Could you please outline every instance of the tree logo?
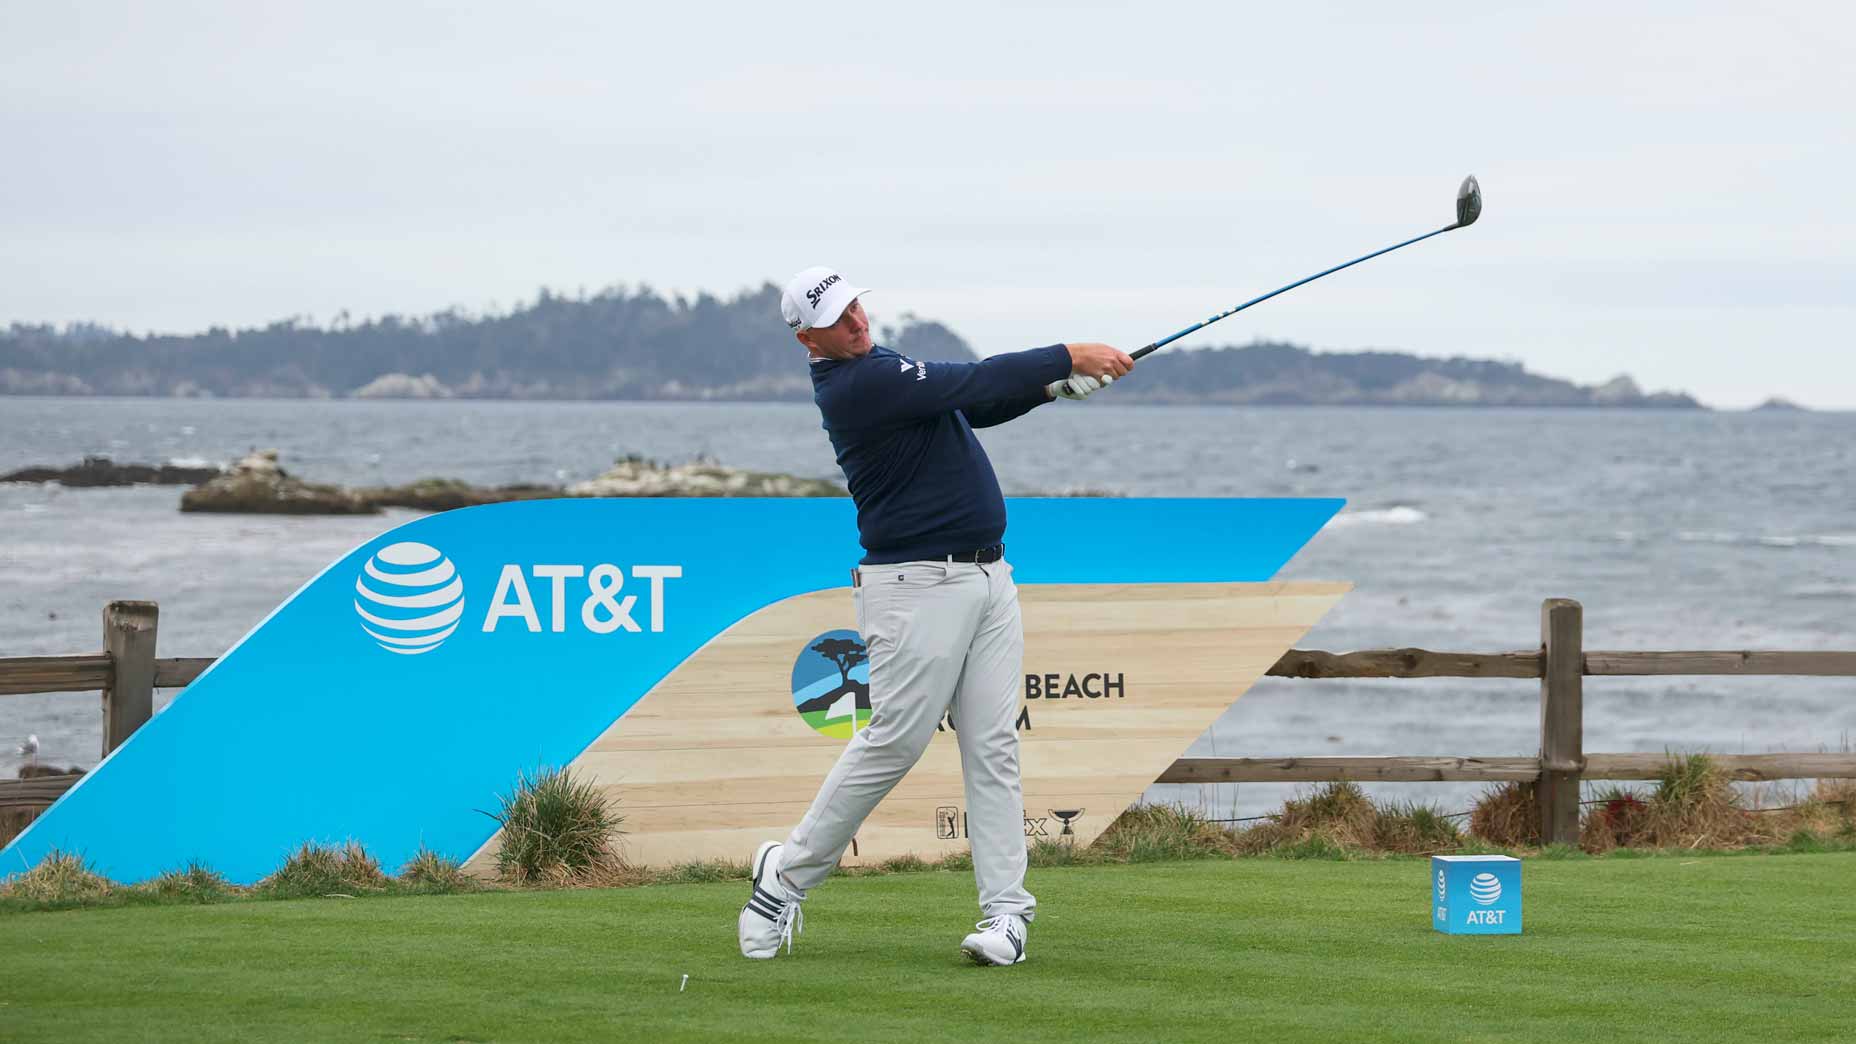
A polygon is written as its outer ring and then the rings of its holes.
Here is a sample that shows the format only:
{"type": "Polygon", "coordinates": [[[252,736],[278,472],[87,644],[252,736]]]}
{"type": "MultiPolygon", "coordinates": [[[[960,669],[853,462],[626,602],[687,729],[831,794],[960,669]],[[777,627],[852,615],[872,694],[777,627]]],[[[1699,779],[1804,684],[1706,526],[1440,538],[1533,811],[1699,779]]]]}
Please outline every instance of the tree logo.
{"type": "Polygon", "coordinates": [[[871,714],[867,648],[856,630],[840,629],[823,633],[805,644],[793,666],[791,684],[796,710],[809,727],[820,734],[837,739],[848,739],[868,724],[871,714]]]}

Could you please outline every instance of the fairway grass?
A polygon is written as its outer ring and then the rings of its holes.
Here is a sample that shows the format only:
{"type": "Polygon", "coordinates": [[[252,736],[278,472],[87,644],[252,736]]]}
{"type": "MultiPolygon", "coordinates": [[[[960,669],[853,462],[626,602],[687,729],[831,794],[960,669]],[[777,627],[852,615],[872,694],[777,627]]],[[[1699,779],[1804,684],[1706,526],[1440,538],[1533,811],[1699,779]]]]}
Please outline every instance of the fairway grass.
{"type": "Polygon", "coordinates": [[[104,909],[0,915],[0,1040],[810,1041],[1301,1040],[1849,1040],[1856,1032],[1856,853],[1528,861],[1524,864],[1525,935],[1446,938],[1430,930],[1428,864],[1418,859],[1359,861],[1216,860],[1035,870],[1029,883],[1041,902],[1023,966],[982,970],[960,960],[956,946],[976,918],[971,874],[946,871],[835,879],[814,893],[792,956],[752,963],[737,954],[734,920],[747,888],[740,883],[104,909]]]}

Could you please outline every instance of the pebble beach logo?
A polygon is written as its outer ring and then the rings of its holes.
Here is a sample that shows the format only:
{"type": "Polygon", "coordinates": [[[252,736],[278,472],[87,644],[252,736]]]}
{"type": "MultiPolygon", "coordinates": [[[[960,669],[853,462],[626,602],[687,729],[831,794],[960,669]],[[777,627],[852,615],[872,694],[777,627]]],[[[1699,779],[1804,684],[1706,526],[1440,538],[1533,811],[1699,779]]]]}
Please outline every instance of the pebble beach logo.
{"type": "Polygon", "coordinates": [[[867,648],[855,630],[840,629],[822,633],[804,645],[793,665],[791,685],[796,710],[809,727],[822,735],[838,739],[847,739],[866,726],[871,716],[867,648]]]}
{"type": "Polygon", "coordinates": [[[1473,876],[1470,885],[1470,896],[1477,903],[1484,906],[1492,905],[1500,899],[1502,892],[1500,880],[1492,873],[1484,872],[1473,876]]]}
{"type": "Polygon", "coordinates": [[[402,655],[416,655],[436,650],[457,628],[465,606],[463,583],[451,561],[436,548],[417,542],[398,542],[382,548],[367,561],[356,580],[354,605],[363,629],[383,650],[402,655]]]}

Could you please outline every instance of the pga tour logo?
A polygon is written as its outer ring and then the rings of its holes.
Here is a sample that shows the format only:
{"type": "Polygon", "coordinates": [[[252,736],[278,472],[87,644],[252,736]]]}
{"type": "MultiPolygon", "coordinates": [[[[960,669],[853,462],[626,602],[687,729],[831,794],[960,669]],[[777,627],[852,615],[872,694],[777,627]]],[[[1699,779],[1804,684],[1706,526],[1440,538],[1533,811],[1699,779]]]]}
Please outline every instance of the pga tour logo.
{"type": "MultiPolygon", "coordinates": [[[[480,630],[493,634],[505,619],[529,633],[564,633],[571,624],[594,634],[660,632],[665,630],[665,581],[682,577],[681,565],[636,565],[629,570],[633,592],[642,587],[645,595],[626,592],[627,570],[613,564],[601,563],[588,567],[576,564],[503,565],[480,630]],[[539,589],[540,599],[530,587],[531,578],[539,589]],[[570,587],[577,605],[569,605],[570,587]]],[[[419,542],[398,542],[379,549],[364,565],[355,582],[354,608],[367,635],[386,651],[403,655],[417,655],[437,649],[460,626],[466,603],[463,580],[454,564],[438,549],[419,542]]]]}

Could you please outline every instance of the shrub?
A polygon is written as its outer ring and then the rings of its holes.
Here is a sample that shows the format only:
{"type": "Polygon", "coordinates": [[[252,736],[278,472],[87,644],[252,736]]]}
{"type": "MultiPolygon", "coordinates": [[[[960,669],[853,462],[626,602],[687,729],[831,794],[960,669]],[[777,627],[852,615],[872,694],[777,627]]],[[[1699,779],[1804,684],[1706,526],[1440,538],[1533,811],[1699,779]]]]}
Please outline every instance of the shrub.
{"type": "Polygon", "coordinates": [[[1533,784],[1521,782],[1507,782],[1491,788],[1478,799],[1470,815],[1469,829],[1474,836],[1499,846],[1513,848],[1538,846],[1541,840],[1540,811],[1533,784]]]}
{"type": "Polygon", "coordinates": [[[295,898],[321,896],[356,895],[385,889],[389,883],[377,862],[359,843],[351,841],[340,847],[305,842],[300,849],[288,857],[280,868],[256,886],[255,891],[270,898],[295,898]]]}
{"type": "Polygon", "coordinates": [[[625,883],[637,873],[623,863],[613,847],[621,832],[622,817],[612,810],[596,785],[575,778],[569,769],[543,768],[519,775],[512,794],[502,797],[499,811],[490,815],[498,822],[502,835],[496,861],[499,878],[519,884],[548,883],[557,885],[625,883]]]}
{"type": "Polygon", "coordinates": [[[1602,853],[1621,847],[1631,847],[1645,842],[1649,825],[1649,806],[1642,795],[1629,788],[1612,785],[1601,788],[1595,793],[1592,804],[1587,807],[1581,827],[1580,847],[1589,852],[1602,853]]]}
{"type": "Polygon", "coordinates": [[[1655,847],[1732,848],[1777,840],[1755,814],[1742,807],[1740,797],[1727,774],[1706,754],[1673,756],[1659,778],[1644,815],[1643,841],[1655,847]]]}
{"type": "Polygon", "coordinates": [[[1810,801],[1821,806],[1821,815],[1827,826],[1844,835],[1856,835],[1856,779],[1819,779],[1810,795],[1810,801]]]}
{"type": "Polygon", "coordinates": [[[1336,782],[1323,785],[1303,797],[1285,802],[1282,812],[1276,818],[1243,831],[1236,837],[1236,849],[1241,854],[1281,853],[1299,858],[1311,856],[1328,857],[1332,849],[1350,850],[1371,848],[1376,838],[1379,812],[1356,784],[1349,782],[1336,782]]]}

